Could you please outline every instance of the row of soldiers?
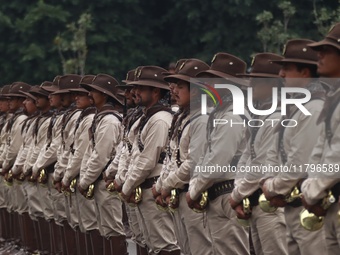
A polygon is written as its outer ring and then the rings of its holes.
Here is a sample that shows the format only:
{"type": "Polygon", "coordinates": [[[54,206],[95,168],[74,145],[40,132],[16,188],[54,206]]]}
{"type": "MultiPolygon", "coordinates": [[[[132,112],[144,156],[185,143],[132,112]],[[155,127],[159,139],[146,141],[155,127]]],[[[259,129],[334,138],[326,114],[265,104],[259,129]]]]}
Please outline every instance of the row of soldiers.
{"type": "MultiPolygon", "coordinates": [[[[45,82],[35,87],[19,81],[2,88],[0,97],[1,125],[1,172],[3,180],[0,185],[1,233],[5,239],[20,238],[23,249],[22,254],[36,252],[50,254],[127,254],[126,238],[123,223],[123,210],[126,210],[138,254],[174,254],[249,254],[249,229],[256,254],[336,254],[340,252],[339,209],[339,107],[340,47],[340,22],[330,30],[324,40],[317,42],[305,39],[288,40],[282,56],[270,53],[258,53],[253,59],[250,73],[246,72],[246,63],[236,56],[226,53],[215,53],[210,66],[198,59],[179,59],[173,74],[158,66],[141,66],[128,72],[122,86],[111,76],[104,74],[79,76],[75,75],[57,76],[53,82],[45,82]],[[310,91],[311,99],[302,106],[312,114],[307,116],[296,106],[289,106],[284,118],[298,125],[290,128],[264,120],[283,118],[278,110],[266,116],[233,113],[233,97],[229,90],[216,88],[210,84],[232,84],[243,90],[251,86],[257,109],[268,110],[272,105],[272,91],[282,85],[281,77],[285,87],[299,87],[310,91]],[[237,169],[247,166],[259,166],[263,165],[294,167],[297,171],[264,174],[257,172],[226,171],[212,174],[206,171],[196,171],[208,166],[231,166],[237,169]],[[208,116],[202,113],[202,94],[215,95],[217,103],[208,116]],[[307,230],[300,223],[302,208],[308,209],[307,216],[325,226],[307,230]],[[216,125],[216,119],[237,123],[249,123],[250,119],[262,120],[263,125],[216,125]],[[327,170],[317,174],[308,171],[307,162],[310,166],[323,165],[327,170]],[[317,80],[318,75],[330,79],[323,83],[317,80]],[[170,107],[169,99],[179,108],[170,107]],[[123,117],[124,105],[127,110],[123,117]]],[[[5,245],[0,252],[13,252],[13,246],[5,245]]],[[[292,99],[302,96],[292,93],[292,99]]]]}

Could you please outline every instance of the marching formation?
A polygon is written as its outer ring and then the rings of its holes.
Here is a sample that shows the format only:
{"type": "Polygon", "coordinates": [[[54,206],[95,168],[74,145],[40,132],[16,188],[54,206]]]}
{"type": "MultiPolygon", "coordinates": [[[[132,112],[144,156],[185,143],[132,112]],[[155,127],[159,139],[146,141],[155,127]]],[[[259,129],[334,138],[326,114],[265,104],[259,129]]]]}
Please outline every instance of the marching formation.
{"type": "Polygon", "coordinates": [[[340,22],[334,26],[320,43],[301,38],[287,41],[283,54],[259,53],[254,56],[249,73],[245,61],[233,55],[221,52],[214,55],[210,65],[198,59],[180,59],[172,71],[156,66],[140,66],[128,72],[121,84],[109,74],[86,75],[82,76],[71,74],[55,77],[53,82],[45,81],[38,87],[19,82],[3,86],[0,92],[0,226],[2,242],[0,254],[84,254],[123,255],[128,254],[125,225],[126,217],[138,255],[156,254],[165,255],[282,254],[304,255],[317,254],[340,254],[340,168],[340,22]],[[280,167],[281,171],[242,171],[246,169],[261,170],[264,166],[280,167]],[[239,98],[248,98],[244,105],[236,105],[235,95],[243,90],[239,98]],[[302,103],[304,96],[296,88],[304,89],[310,96],[302,103]],[[232,89],[225,89],[222,84],[230,84],[232,89]],[[285,90],[291,88],[287,99],[285,90]],[[242,115],[237,111],[242,106],[242,115]]]}

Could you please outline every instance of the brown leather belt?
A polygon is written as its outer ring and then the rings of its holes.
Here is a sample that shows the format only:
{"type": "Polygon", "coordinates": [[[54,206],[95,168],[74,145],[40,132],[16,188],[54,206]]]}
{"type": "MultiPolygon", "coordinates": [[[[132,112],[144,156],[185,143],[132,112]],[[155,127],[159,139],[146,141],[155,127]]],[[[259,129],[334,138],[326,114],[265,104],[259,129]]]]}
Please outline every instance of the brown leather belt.
{"type": "Polygon", "coordinates": [[[152,187],[157,181],[159,177],[160,176],[154,176],[156,177],[152,177],[145,180],[140,186],[141,189],[148,189],[152,188],[152,187]]]}
{"type": "Polygon", "coordinates": [[[208,190],[208,196],[210,201],[211,201],[222,195],[226,194],[231,193],[234,187],[234,180],[226,180],[228,181],[223,181],[215,184],[211,187],[208,190]]]}

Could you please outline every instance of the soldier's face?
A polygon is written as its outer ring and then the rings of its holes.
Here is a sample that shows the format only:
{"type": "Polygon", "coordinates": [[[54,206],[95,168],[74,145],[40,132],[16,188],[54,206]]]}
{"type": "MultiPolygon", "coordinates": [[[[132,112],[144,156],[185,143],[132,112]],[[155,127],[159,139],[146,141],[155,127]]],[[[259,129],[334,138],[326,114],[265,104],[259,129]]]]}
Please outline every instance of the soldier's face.
{"type": "Polygon", "coordinates": [[[9,107],[10,111],[14,112],[20,108],[21,106],[22,108],[23,100],[24,99],[17,97],[11,97],[9,101],[9,107]]]}
{"type": "Polygon", "coordinates": [[[319,57],[318,63],[318,67],[317,71],[320,76],[333,78],[339,78],[340,76],[340,54],[338,50],[334,47],[330,46],[322,46],[320,51],[318,53],[318,59],[319,57]]]}
{"type": "Polygon", "coordinates": [[[279,76],[283,78],[285,83],[285,87],[297,87],[301,86],[301,80],[298,78],[309,78],[305,76],[304,69],[299,71],[297,67],[294,63],[286,63],[282,65],[282,66],[279,73],[279,76]]]}
{"type": "Polygon", "coordinates": [[[9,109],[9,100],[7,99],[0,99],[0,112],[1,112],[3,113],[8,111],[9,109]]]}
{"type": "Polygon", "coordinates": [[[272,97],[272,89],[275,85],[275,79],[257,78],[251,78],[250,81],[253,91],[253,101],[262,101],[272,97]]]}
{"type": "Polygon", "coordinates": [[[132,90],[128,89],[125,89],[124,95],[126,99],[127,105],[129,107],[134,107],[135,104],[132,96],[133,96],[131,91],[133,90],[131,89],[132,90]]]}
{"type": "Polygon", "coordinates": [[[70,93],[65,93],[61,94],[61,102],[62,106],[66,108],[70,106],[74,101],[74,98],[72,94],[70,93]]]}
{"type": "Polygon", "coordinates": [[[61,98],[60,94],[55,94],[57,95],[49,95],[49,100],[51,107],[56,108],[62,107],[61,106],[61,98]]]}
{"type": "Polygon", "coordinates": [[[135,86],[135,92],[137,103],[138,105],[142,106],[146,106],[146,107],[150,105],[153,101],[153,94],[152,96],[153,90],[150,88],[152,87],[144,86],[135,86]]]}
{"type": "Polygon", "coordinates": [[[37,110],[36,103],[34,100],[28,97],[24,100],[24,102],[23,103],[25,111],[28,115],[31,115],[32,114],[37,110]]]}
{"type": "Polygon", "coordinates": [[[90,98],[88,93],[84,92],[85,93],[78,93],[75,95],[76,107],[79,109],[84,109],[89,107],[93,104],[93,100],[90,98]]]}
{"type": "Polygon", "coordinates": [[[94,103],[97,108],[99,108],[105,104],[107,100],[107,96],[103,93],[97,90],[92,89],[94,90],[89,91],[89,96],[93,98],[94,103]]]}
{"type": "Polygon", "coordinates": [[[40,110],[45,110],[45,109],[50,107],[50,104],[48,98],[43,96],[37,96],[36,105],[36,107],[40,110]]]}
{"type": "Polygon", "coordinates": [[[189,84],[186,82],[182,81],[178,81],[177,85],[174,87],[173,92],[178,105],[181,107],[188,106],[190,103],[190,95],[189,84]]]}

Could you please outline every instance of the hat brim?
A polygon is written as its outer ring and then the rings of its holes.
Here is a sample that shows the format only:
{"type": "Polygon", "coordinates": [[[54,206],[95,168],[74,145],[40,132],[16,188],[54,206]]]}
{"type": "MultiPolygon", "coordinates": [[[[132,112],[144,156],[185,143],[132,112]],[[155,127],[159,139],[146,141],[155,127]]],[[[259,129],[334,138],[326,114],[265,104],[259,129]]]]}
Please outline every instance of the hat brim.
{"type": "Polygon", "coordinates": [[[124,105],[124,104],[119,98],[109,91],[106,90],[96,85],[90,84],[81,84],[79,85],[89,91],[93,89],[101,92],[107,95],[116,100],[119,104],[124,105]]]}
{"type": "Polygon", "coordinates": [[[36,91],[32,91],[31,93],[30,91],[30,94],[35,95],[47,97],[49,96],[49,93],[45,93],[36,91]]]}
{"type": "Polygon", "coordinates": [[[56,86],[47,86],[45,87],[41,87],[42,89],[51,93],[58,91],[58,87],[56,86]]]}
{"type": "Polygon", "coordinates": [[[139,81],[134,81],[128,84],[130,85],[134,85],[147,86],[154,87],[166,90],[170,90],[169,86],[168,85],[157,82],[150,80],[137,80],[139,81]]]}
{"type": "MultiPolygon", "coordinates": [[[[124,85],[116,85],[116,88],[123,89],[132,89],[133,87],[133,85],[126,84],[124,85]]],[[[129,83],[132,81],[122,80],[122,82],[129,83]]]]}
{"type": "Polygon", "coordinates": [[[72,93],[72,92],[75,93],[89,93],[89,91],[84,88],[78,88],[76,89],[69,89],[69,92],[72,93]]]}
{"type": "MultiPolygon", "coordinates": [[[[25,98],[26,96],[27,95],[19,94],[12,93],[5,95],[8,97],[21,97],[25,98]]],[[[24,93],[26,92],[22,92],[20,93],[24,93]]]]}
{"type": "Polygon", "coordinates": [[[34,100],[36,100],[36,97],[32,94],[28,92],[21,91],[19,92],[23,94],[22,97],[28,97],[34,100]]]}
{"type": "Polygon", "coordinates": [[[338,49],[340,49],[340,45],[326,38],[327,39],[322,40],[318,42],[308,44],[306,45],[316,51],[319,51],[321,46],[323,46],[327,45],[332,46],[338,49]]]}
{"type": "Polygon", "coordinates": [[[281,65],[285,64],[286,63],[299,63],[304,64],[317,65],[317,61],[316,61],[301,59],[285,58],[286,59],[278,60],[273,60],[269,62],[274,63],[281,65]]]}
{"type": "Polygon", "coordinates": [[[280,76],[278,75],[266,73],[251,73],[247,74],[237,74],[237,76],[242,77],[253,77],[268,78],[280,78],[280,76]]]}
{"type": "Polygon", "coordinates": [[[249,87],[250,86],[249,81],[245,80],[241,78],[238,78],[234,76],[218,71],[214,70],[205,70],[207,71],[203,71],[199,73],[198,73],[197,77],[201,77],[205,74],[207,74],[215,76],[221,78],[223,78],[234,83],[238,85],[249,87]]]}
{"type": "Polygon", "coordinates": [[[51,93],[51,95],[63,94],[70,93],[71,93],[70,90],[71,89],[61,89],[63,90],[58,90],[54,92],[51,93]]]}

